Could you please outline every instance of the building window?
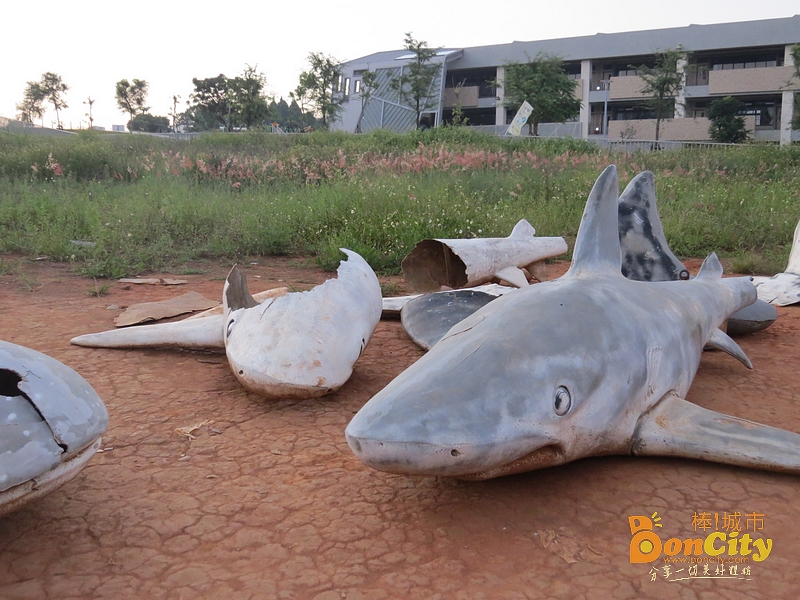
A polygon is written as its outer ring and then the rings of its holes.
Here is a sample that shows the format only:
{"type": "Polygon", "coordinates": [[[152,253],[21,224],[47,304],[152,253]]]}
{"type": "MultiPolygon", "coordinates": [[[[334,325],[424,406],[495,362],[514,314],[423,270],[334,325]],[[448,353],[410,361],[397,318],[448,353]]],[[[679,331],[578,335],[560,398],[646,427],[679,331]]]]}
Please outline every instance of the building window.
{"type": "Polygon", "coordinates": [[[496,94],[495,80],[497,75],[496,68],[491,68],[487,69],[473,69],[455,70],[448,72],[447,77],[446,88],[473,87],[478,87],[479,98],[494,98],[496,94]]]}
{"type": "Polygon", "coordinates": [[[354,94],[359,94],[361,90],[361,79],[355,79],[354,82],[354,94]]]}
{"type": "Polygon", "coordinates": [[[350,90],[350,78],[345,78],[344,81],[343,95],[346,97],[349,96],[350,90]]]}

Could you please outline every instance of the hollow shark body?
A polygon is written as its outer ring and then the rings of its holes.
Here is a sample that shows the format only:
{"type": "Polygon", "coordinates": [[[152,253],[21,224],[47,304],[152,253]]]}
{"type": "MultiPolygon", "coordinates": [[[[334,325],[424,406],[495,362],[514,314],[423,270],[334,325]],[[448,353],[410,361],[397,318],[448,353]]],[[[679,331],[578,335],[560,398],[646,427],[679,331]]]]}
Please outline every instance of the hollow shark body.
{"type": "Polygon", "coordinates": [[[477,286],[495,279],[505,281],[516,287],[528,287],[528,277],[523,268],[540,281],[547,275],[543,260],[567,252],[567,245],[563,237],[536,237],[536,231],[527,220],[523,219],[517,223],[507,238],[442,239],[426,239],[418,243],[402,261],[403,276],[416,292],[438,292],[443,286],[453,289],[477,286]]]}
{"type": "Polygon", "coordinates": [[[73,344],[90,347],[122,348],[149,347],[224,348],[234,375],[250,390],[270,398],[312,398],[334,391],[350,378],[354,364],[367,344],[381,316],[382,304],[380,284],[373,270],[361,256],[347,249],[341,249],[348,257],[339,266],[336,277],[308,291],[290,293],[286,287],[250,295],[244,273],[234,267],[225,281],[222,306],[177,322],[124,328],[79,336],[70,340],[73,344]]]}
{"type": "Polygon", "coordinates": [[[799,221],[794,233],[792,247],[785,272],[779,273],[772,277],[754,277],[753,282],[757,289],[759,299],[777,306],[785,306],[800,303],[800,223],[799,221]]]}
{"type": "Polygon", "coordinates": [[[248,292],[244,274],[234,266],[223,287],[224,339],[227,358],[234,374],[245,387],[264,396],[279,398],[312,398],[334,391],[349,379],[355,362],[360,357],[380,319],[382,308],[380,284],[374,272],[365,260],[355,252],[341,248],[349,259],[340,263],[337,279],[331,279],[307,292],[292,293],[258,303],[248,292]]]}
{"type": "Polygon", "coordinates": [[[584,457],[615,454],[670,455],[785,471],[800,471],[800,435],[707,410],[683,400],[697,371],[704,345],[709,341],[751,367],[746,355],[718,327],[732,313],[755,302],[756,290],[748,278],[721,278],[722,269],[715,255],[709,255],[695,280],[648,283],[628,280],[621,273],[621,253],[618,232],[618,185],[616,167],[610,166],[601,174],[591,191],[579,230],[570,270],[561,278],[519,290],[494,300],[451,329],[430,351],[377,394],[357,413],[346,429],[347,442],[358,458],[373,468],[394,473],[484,479],[561,464],[584,457]]]}

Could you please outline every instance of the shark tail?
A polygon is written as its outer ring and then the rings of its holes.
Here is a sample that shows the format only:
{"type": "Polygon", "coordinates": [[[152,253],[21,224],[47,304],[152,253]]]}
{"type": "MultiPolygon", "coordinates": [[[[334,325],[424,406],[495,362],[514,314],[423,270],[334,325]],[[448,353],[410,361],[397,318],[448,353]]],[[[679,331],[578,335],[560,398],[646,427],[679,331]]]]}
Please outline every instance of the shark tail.
{"type": "Polygon", "coordinates": [[[690,458],[746,467],[793,473],[800,473],[800,434],[726,415],[700,407],[673,394],[669,394],[663,398],[649,411],[640,417],[634,433],[631,454],[646,456],[672,456],[690,458]]]}

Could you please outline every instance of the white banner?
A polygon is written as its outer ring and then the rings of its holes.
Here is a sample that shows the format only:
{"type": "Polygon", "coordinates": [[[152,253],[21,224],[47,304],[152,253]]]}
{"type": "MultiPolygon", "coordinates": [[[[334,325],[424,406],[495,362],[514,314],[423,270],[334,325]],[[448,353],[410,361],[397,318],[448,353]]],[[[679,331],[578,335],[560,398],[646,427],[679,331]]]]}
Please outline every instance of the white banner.
{"type": "Polygon", "coordinates": [[[532,112],[532,106],[526,101],[524,101],[515,116],[506,133],[508,135],[517,137],[520,136],[522,126],[526,123],[528,118],[532,112]]]}

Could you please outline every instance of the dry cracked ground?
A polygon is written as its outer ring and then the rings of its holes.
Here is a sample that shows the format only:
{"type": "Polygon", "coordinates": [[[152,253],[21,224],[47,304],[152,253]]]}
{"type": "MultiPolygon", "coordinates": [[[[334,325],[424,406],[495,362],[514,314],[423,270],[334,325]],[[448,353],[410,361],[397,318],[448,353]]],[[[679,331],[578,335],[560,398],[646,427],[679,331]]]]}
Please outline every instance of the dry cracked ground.
{"type": "MultiPolygon", "coordinates": [[[[396,321],[382,321],[350,380],[337,394],[309,401],[267,401],[239,387],[222,354],[187,351],[86,349],[69,345],[72,336],[111,328],[116,306],[170,298],[191,289],[218,299],[227,265],[207,264],[182,287],[109,285],[108,295],[90,296],[104,284],[72,274],[65,265],[5,258],[16,267],[0,278],[0,338],[50,354],[81,373],[105,400],[111,417],[103,448],[76,478],[50,495],[0,520],[0,598],[139,598],[312,598],[317,600],[414,598],[471,599],[554,598],[797,598],[800,556],[799,477],[681,459],[618,457],[593,458],[537,472],[482,482],[398,476],[374,471],[356,461],[342,434],[350,418],[369,398],[421,355],[396,321]],[[773,540],[772,552],[765,561],[725,565],[725,577],[688,576],[690,565],[630,564],[630,516],[657,513],[664,528],[656,530],[661,539],[705,537],[692,526],[693,515],[718,516],[721,530],[725,514],[742,513],[742,533],[773,540]],[[175,430],[205,422],[190,440],[175,430]],[[746,514],[764,515],[749,522],[746,514]]],[[[800,416],[795,403],[800,384],[800,307],[788,307],[772,328],[739,341],[756,367],[752,372],[721,352],[706,352],[688,399],[702,406],[800,432],[800,416]]],[[[246,270],[253,290],[285,285],[305,290],[331,276],[297,259],[260,259],[246,270]]],[[[564,271],[563,265],[550,265],[551,276],[564,271]]]]}

